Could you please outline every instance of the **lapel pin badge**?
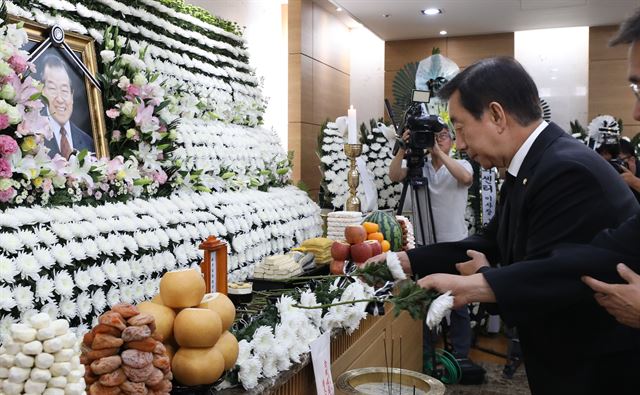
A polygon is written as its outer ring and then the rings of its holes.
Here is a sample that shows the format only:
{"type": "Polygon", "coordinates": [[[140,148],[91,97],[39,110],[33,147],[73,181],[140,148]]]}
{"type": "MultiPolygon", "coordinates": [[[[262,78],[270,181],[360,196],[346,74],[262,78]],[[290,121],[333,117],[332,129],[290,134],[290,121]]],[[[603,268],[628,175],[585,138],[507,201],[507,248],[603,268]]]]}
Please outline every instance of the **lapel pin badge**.
{"type": "Polygon", "coordinates": [[[522,182],[522,185],[526,185],[527,183],[527,178],[524,178],[522,182]]]}

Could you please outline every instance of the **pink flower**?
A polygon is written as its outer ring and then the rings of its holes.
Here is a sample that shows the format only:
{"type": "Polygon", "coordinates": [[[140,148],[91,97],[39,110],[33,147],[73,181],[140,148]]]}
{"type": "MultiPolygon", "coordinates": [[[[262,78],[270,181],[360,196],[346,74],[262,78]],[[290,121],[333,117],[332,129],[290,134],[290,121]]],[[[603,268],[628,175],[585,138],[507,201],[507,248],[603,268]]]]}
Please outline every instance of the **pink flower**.
{"type": "Polygon", "coordinates": [[[0,130],[2,130],[8,127],[10,124],[8,115],[4,114],[0,114],[0,130]]]}
{"type": "Polygon", "coordinates": [[[153,177],[154,181],[158,182],[160,185],[164,184],[167,180],[167,175],[163,170],[159,170],[153,173],[153,177]]]}
{"type": "Polygon", "coordinates": [[[53,137],[53,133],[51,129],[47,118],[43,116],[37,111],[29,111],[24,114],[22,123],[18,124],[16,133],[21,136],[34,135],[38,136],[39,135],[43,136],[45,139],[49,140],[53,137]]]}
{"type": "Polygon", "coordinates": [[[106,113],[107,117],[113,119],[117,118],[120,114],[120,112],[118,109],[114,108],[107,110],[106,113]]]}
{"type": "Polygon", "coordinates": [[[13,175],[10,163],[4,158],[0,158],[0,177],[5,178],[9,178],[13,175]]]}
{"type": "Polygon", "coordinates": [[[44,192],[49,193],[53,190],[53,185],[52,180],[47,178],[43,181],[42,186],[41,186],[44,192]]]}
{"type": "Polygon", "coordinates": [[[119,130],[114,130],[112,133],[112,141],[116,141],[116,142],[120,140],[122,136],[121,131],[119,130]]]}
{"type": "Polygon", "coordinates": [[[128,86],[126,91],[127,93],[127,98],[131,100],[134,98],[139,96],[141,91],[139,86],[132,84],[128,86]]]}
{"type": "Polygon", "coordinates": [[[17,74],[20,74],[26,71],[28,67],[28,64],[27,59],[22,56],[18,54],[15,54],[9,58],[8,62],[9,64],[14,70],[17,74]]]}
{"type": "Polygon", "coordinates": [[[4,190],[0,190],[0,202],[8,202],[12,200],[16,195],[17,194],[14,188],[10,187],[4,190]]]}
{"type": "MultiPolygon", "coordinates": [[[[5,135],[0,135],[0,154],[5,155],[10,155],[16,152],[17,152],[18,148],[19,148],[17,143],[11,136],[5,135]]],[[[7,116],[3,114],[2,114],[2,116],[7,116]]]]}
{"type": "Polygon", "coordinates": [[[107,174],[110,179],[113,179],[118,171],[122,168],[124,164],[124,160],[122,156],[117,156],[107,162],[107,174]]]}

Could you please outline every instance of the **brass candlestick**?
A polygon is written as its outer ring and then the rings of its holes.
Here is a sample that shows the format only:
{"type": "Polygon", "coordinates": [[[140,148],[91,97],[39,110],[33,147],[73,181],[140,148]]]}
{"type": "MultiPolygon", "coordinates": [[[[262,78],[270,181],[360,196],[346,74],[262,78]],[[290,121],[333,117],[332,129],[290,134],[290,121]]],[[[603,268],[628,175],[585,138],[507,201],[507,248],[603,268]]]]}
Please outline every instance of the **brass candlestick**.
{"type": "Polygon", "coordinates": [[[346,211],[355,211],[360,212],[361,210],[360,200],[357,196],[357,188],[359,184],[359,174],[356,167],[356,158],[362,154],[362,144],[344,144],[344,149],[345,155],[350,159],[350,169],[348,173],[349,196],[346,202],[346,211]]]}

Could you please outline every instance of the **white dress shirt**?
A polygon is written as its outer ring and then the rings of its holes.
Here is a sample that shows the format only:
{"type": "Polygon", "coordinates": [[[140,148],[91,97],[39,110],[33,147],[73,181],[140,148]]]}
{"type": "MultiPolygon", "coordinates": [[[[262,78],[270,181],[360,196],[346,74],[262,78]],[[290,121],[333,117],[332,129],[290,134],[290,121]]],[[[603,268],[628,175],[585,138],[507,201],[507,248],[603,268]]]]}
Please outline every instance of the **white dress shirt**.
{"type": "Polygon", "coordinates": [[[531,147],[537,138],[544,129],[548,126],[547,122],[543,120],[537,127],[529,136],[521,146],[516,153],[512,159],[507,170],[512,176],[517,177],[520,168],[523,162],[531,147]]]}
{"type": "MultiPolygon", "coordinates": [[[[48,118],[51,130],[53,131],[59,150],[61,149],[61,125],[50,116],[48,118]]],[[[73,151],[74,147],[73,142],[70,126],[70,122],[68,120],[64,126],[66,132],[66,136],[72,151],[73,151]]]]}

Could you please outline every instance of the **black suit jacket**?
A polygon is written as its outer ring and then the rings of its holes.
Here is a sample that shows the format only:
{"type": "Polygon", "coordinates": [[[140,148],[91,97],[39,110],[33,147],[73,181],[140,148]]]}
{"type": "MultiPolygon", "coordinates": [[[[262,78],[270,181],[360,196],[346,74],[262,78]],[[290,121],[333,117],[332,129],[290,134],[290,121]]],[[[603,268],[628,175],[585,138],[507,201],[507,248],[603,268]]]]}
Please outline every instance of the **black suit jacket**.
{"type": "MultiPolygon", "coordinates": [[[[80,151],[86,149],[90,152],[95,152],[95,148],[93,138],[88,134],[79,128],[71,122],[69,124],[70,126],[73,145],[72,149],[75,151],[80,151]]],[[[57,141],[54,136],[49,140],[45,140],[45,144],[49,149],[49,156],[53,158],[55,155],[60,153],[60,149],[58,146],[57,141]]]]}
{"type": "MultiPolygon", "coordinates": [[[[408,251],[412,268],[418,277],[435,272],[456,273],[455,263],[468,260],[466,249],[482,251],[492,263],[499,262],[505,267],[514,263],[548,256],[552,249],[565,242],[587,243],[602,229],[617,226],[640,210],[634,197],[613,168],[598,155],[552,123],[538,136],[525,158],[508,196],[508,214],[503,200],[499,205],[497,213],[483,232],[458,242],[437,244],[408,251]]],[[[585,353],[597,356],[610,342],[600,345],[595,344],[595,339],[584,333],[594,333],[593,329],[582,327],[578,328],[572,323],[578,311],[560,310],[551,315],[543,313],[548,306],[512,306],[517,310],[524,310],[519,318],[507,319],[518,326],[530,385],[534,393],[579,393],[575,392],[562,392],[562,388],[589,388],[589,379],[585,387],[584,374],[593,370],[593,364],[580,362],[585,353]],[[578,370],[565,376],[553,360],[561,361],[578,370]],[[519,319],[536,315],[535,319],[519,319]]],[[[512,300],[512,295],[522,295],[524,287],[510,281],[508,275],[502,275],[503,287],[496,295],[501,312],[503,307],[502,300],[512,300]]],[[[612,321],[603,314],[597,314],[586,319],[598,321],[589,325],[597,331],[603,321],[612,321]]],[[[547,285],[536,284],[533,288],[537,293],[552,292],[547,285]]],[[[522,274],[524,282],[532,265],[522,263],[522,274]]],[[[501,273],[504,267],[489,272],[501,273]]],[[[584,314],[592,314],[594,310],[587,310],[584,314]]],[[[593,297],[588,302],[594,307],[593,297]]]]}

